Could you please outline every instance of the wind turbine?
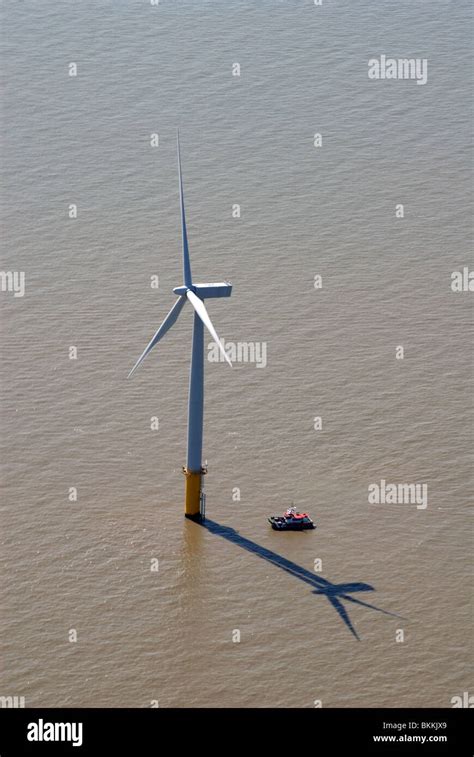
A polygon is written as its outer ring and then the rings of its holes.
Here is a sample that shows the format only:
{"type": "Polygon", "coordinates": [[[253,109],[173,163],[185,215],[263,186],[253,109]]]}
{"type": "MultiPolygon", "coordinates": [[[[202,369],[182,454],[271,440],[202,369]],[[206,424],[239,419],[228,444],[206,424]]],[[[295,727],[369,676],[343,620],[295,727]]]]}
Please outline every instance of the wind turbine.
{"type": "Polygon", "coordinates": [[[194,520],[201,520],[201,508],[202,476],[208,471],[202,464],[204,384],[204,325],[207,328],[225,360],[233,366],[221,343],[204,304],[204,299],[231,296],[232,286],[229,282],[215,283],[195,284],[192,279],[186,227],[179,136],[177,132],[177,148],[183,258],[183,271],[184,285],[172,289],[179,297],[159,328],[129,373],[130,377],[152,349],[175,323],[187,300],[194,309],[194,318],[189,388],[188,417],[187,460],[183,470],[185,477],[185,516],[194,520]]]}

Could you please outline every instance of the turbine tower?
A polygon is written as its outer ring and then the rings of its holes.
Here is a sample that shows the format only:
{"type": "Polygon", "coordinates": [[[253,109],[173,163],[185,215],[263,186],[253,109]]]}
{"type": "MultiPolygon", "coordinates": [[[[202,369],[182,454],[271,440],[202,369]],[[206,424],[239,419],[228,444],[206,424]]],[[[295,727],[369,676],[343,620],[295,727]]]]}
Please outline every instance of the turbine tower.
{"type": "Polygon", "coordinates": [[[204,381],[204,325],[207,328],[224,358],[232,368],[232,364],[221,343],[204,304],[205,298],[230,297],[233,286],[228,282],[199,284],[194,284],[192,279],[186,226],[179,138],[179,131],[177,137],[177,147],[183,258],[183,273],[184,285],[172,289],[179,297],[159,328],[129,373],[130,377],[152,349],[163,337],[176,321],[187,300],[194,308],[194,318],[189,388],[187,458],[183,471],[185,475],[185,516],[194,520],[201,520],[202,477],[207,471],[202,464],[204,381]]]}

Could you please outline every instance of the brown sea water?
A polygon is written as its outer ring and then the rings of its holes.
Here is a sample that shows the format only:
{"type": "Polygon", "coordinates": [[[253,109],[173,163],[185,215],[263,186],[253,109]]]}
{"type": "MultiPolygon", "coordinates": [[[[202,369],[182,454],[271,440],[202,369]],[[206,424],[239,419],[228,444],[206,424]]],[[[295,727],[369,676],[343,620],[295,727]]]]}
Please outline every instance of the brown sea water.
{"type": "Polygon", "coordinates": [[[26,272],[25,297],[1,291],[1,481],[2,666],[0,696],[25,696],[28,706],[146,706],[158,699],[161,707],[314,706],[450,707],[452,697],[472,688],[469,491],[472,480],[472,293],[451,290],[451,273],[472,266],[469,73],[470,3],[352,2],[166,2],[4,2],[2,6],[2,270],[26,272]],[[129,382],[125,376],[175,300],[171,288],[182,283],[175,133],[180,127],[192,270],[197,281],[232,281],[232,298],[207,302],[220,337],[237,342],[267,343],[267,365],[206,363],[205,440],[208,529],[182,518],[188,381],[192,318],[190,308],[129,382]],[[367,60],[381,54],[428,59],[428,82],[368,80],[367,60]],[[368,485],[379,481],[428,484],[428,504],[368,504],[368,485]],[[271,530],[265,518],[293,502],[317,521],[316,532],[280,534],[271,530]],[[78,219],[68,219],[69,204],[77,204],[78,219]],[[69,487],[77,487],[78,501],[68,501],[69,487]],[[241,219],[231,217],[234,203],[241,204],[241,219]],[[150,147],[150,134],[159,133],[159,147],[150,147]],[[77,62],[77,77],[68,76],[69,63],[77,62]],[[312,146],[316,132],[323,134],[321,148],[312,146]],[[234,62],[240,62],[241,77],[231,76],[234,62]],[[322,289],[314,289],[314,275],[322,275],[322,289]],[[152,275],[159,275],[159,290],[150,287],[152,275]],[[406,217],[394,216],[400,202],[406,217]]]}

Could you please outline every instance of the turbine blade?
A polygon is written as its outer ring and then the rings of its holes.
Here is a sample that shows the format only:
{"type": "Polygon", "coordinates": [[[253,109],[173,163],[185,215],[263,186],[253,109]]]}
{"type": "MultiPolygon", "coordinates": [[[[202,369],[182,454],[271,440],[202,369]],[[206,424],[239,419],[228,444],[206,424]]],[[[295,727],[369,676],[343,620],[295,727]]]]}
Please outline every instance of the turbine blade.
{"type": "Polygon", "coordinates": [[[176,321],[186,301],[182,295],[176,302],[151,340],[141,355],[128,375],[129,379],[135,371],[158,341],[160,341],[162,338],[176,321]]]}
{"type": "Polygon", "coordinates": [[[221,353],[230,366],[233,367],[231,362],[222,345],[203,302],[194,292],[187,290],[186,295],[196,312],[203,322],[218,346],[221,353]]]}
{"type": "Polygon", "coordinates": [[[192,287],[192,279],[189,254],[185,215],[184,200],[181,163],[179,135],[179,130],[177,130],[177,149],[178,159],[179,181],[180,202],[181,214],[182,236],[183,260],[183,274],[185,286],[192,287]]]}

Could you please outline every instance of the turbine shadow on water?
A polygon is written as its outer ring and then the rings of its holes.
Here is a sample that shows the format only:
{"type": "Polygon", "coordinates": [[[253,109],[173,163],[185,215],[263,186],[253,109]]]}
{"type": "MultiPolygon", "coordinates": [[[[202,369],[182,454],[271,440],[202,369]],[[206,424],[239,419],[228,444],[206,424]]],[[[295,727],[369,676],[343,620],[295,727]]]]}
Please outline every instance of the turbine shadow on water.
{"type": "Polygon", "coordinates": [[[333,584],[328,580],[316,575],[305,568],[239,534],[235,529],[220,524],[207,518],[199,524],[212,533],[220,536],[240,547],[276,566],[314,588],[313,593],[319,595],[324,595],[329,601],[352,634],[360,641],[359,636],[353,625],[348,613],[341,600],[351,602],[358,605],[363,606],[392,617],[401,618],[398,614],[387,611],[351,596],[352,593],[374,591],[373,587],[365,583],[358,582],[339,584],[333,584]]]}

